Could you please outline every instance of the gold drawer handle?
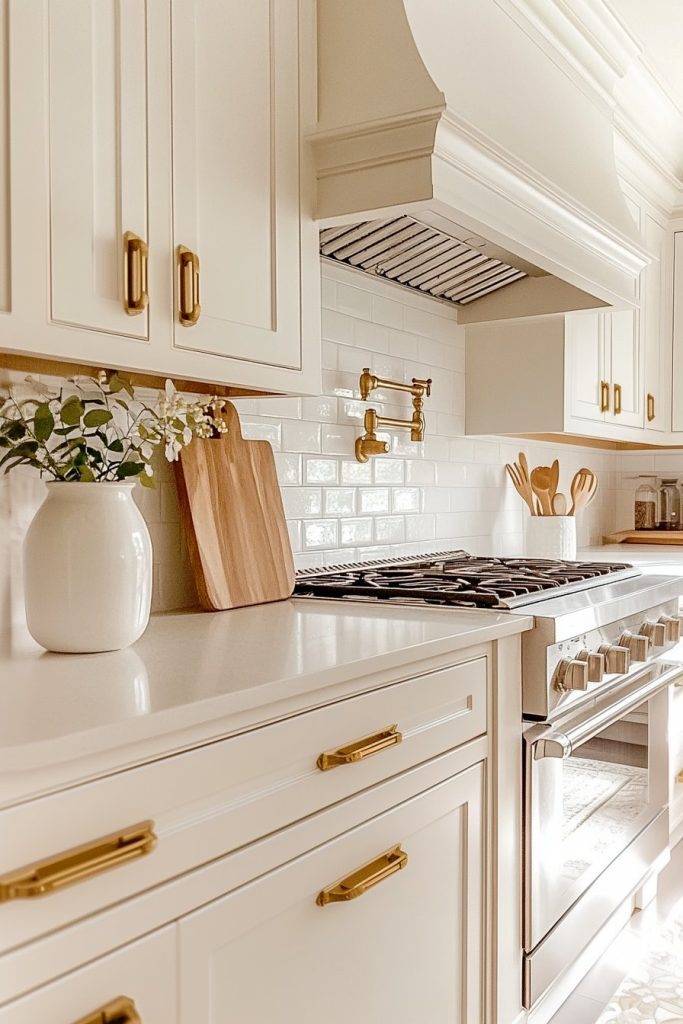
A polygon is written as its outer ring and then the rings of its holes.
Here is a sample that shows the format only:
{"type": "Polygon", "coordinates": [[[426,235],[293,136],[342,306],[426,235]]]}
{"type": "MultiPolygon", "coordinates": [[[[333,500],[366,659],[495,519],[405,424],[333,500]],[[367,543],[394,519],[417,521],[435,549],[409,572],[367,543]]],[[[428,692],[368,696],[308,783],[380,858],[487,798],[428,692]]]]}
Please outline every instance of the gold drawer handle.
{"type": "Polygon", "coordinates": [[[648,422],[652,422],[655,418],[655,398],[653,394],[649,393],[647,395],[647,418],[648,422]]]}
{"type": "Polygon", "coordinates": [[[601,381],[600,386],[600,411],[605,412],[609,411],[610,394],[609,391],[609,383],[605,381],[601,381]]]}
{"type": "Polygon", "coordinates": [[[402,734],[397,731],[397,724],[393,724],[386,729],[374,735],[359,740],[333,751],[324,752],[318,758],[316,763],[320,770],[325,771],[337,766],[357,762],[402,742],[402,734]]]}
{"type": "Polygon", "coordinates": [[[44,895],[130,861],[151,852],[156,844],[157,838],[153,830],[153,822],[145,821],[127,829],[98,839],[0,876],[0,903],[15,899],[27,899],[44,895]]]}
{"type": "Polygon", "coordinates": [[[78,1020],[75,1024],[143,1024],[132,999],[122,996],[101,1007],[92,1013],[78,1020]]]}
{"type": "Polygon", "coordinates": [[[614,414],[617,415],[621,414],[622,410],[622,387],[618,384],[614,384],[614,414]]]}
{"type": "Polygon", "coordinates": [[[178,314],[181,325],[188,327],[195,325],[199,319],[201,311],[199,288],[200,263],[197,255],[183,245],[178,245],[177,253],[179,277],[178,282],[178,314]]]}
{"type": "Polygon", "coordinates": [[[408,855],[398,845],[335,884],[321,891],[316,898],[316,904],[322,907],[330,903],[348,901],[361,896],[377,884],[406,867],[408,860],[408,855]]]}
{"type": "Polygon", "coordinates": [[[148,288],[147,279],[148,247],[143,239],[131,232],[125,232],[124,237],[124,270],[123,274],[124,288],[124,308],[127,314],[132,316],[141,314],[148,305],[148,288]]]}

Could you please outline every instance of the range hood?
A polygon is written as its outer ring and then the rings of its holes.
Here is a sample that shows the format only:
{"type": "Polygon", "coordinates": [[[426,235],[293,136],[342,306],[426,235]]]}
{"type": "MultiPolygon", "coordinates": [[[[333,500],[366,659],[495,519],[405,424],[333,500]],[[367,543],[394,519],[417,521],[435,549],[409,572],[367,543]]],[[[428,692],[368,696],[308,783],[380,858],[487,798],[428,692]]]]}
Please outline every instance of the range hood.
{"type": "MultiPolygon", "coordinates": [[[[627,209],[617,176],[609,105],[600,105],[540,46],[520,12],[538,5],[529,0],[318,0],[318,123],[310,136],[315,158],[322,255],[457,304],[461,323],[611,306],[625,308],[637,303],[639,274],[650,260],[627,209]]],[[[568,7],[559,0],[543,0],[546,9],[568,7]]]]}

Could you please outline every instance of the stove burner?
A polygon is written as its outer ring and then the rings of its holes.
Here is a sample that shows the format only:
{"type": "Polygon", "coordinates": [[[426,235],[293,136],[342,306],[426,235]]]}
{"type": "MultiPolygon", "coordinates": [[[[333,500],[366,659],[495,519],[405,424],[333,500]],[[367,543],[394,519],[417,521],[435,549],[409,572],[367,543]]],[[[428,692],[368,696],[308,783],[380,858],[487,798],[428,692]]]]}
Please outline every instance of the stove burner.
{"type": "Polygon", "coordinates": [[[475,557],[461,550],[415,559],[397,559],[392,561],[339,566],[316,570],[304,570],[299,573],[295,593],[300,596],[398,601],[470,607],[506,609],[540,599],[540,595],[555,596],[549,592],[573,590],[595,585],[594,581],[631,568],[625,564],[594,562],[582,563],[535,559],[475,557]]]}

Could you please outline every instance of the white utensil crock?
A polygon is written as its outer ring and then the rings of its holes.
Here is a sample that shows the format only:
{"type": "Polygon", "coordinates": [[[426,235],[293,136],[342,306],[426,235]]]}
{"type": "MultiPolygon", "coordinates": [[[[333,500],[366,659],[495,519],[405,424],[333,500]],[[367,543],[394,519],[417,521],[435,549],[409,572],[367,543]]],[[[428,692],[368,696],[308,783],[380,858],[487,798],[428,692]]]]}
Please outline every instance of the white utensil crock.
{"type": "Polygon", "coordinates": [[[52,652],[89,653],[118,650],[131,644],[143,634],[149,619],[152,583],[152,544],[146,524],[133,498],[134,482],[76,483],[54,482],[47,485],[47,496],[29,527],[24,544],[24,586],[28,629],[37,642],[52,652]]]}
{"type": "Polygon", "coordinates": [[[577,552],[576,527],[576,518],[572,516],[532,516],[527,520],[526,552],[528,557],[570,560],[575,560],[577,552]]]}

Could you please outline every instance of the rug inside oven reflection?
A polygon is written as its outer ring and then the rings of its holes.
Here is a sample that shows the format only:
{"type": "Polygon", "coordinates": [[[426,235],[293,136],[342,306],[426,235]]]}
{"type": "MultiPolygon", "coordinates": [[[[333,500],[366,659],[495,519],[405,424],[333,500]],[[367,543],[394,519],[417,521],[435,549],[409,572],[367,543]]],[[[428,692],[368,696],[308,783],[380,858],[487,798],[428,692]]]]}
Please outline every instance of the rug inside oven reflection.
{"type": "Polygon", "coordinates": [[[648,805],[648,772],[646,768],[612,763],[581,757],[568,757],[562,763],[562,787],[563,791],[561,832],[562,840],[561,875],[569,880],[581,877],[588,869],[607,862],[617,853],[632,834],[634,824],[648,805]]]}

